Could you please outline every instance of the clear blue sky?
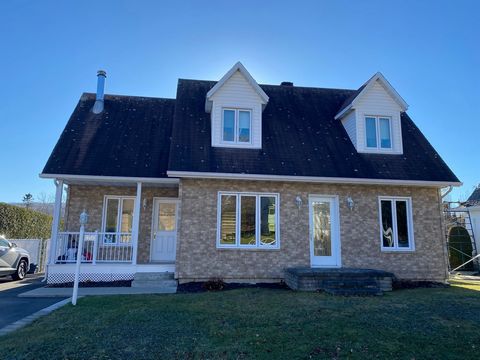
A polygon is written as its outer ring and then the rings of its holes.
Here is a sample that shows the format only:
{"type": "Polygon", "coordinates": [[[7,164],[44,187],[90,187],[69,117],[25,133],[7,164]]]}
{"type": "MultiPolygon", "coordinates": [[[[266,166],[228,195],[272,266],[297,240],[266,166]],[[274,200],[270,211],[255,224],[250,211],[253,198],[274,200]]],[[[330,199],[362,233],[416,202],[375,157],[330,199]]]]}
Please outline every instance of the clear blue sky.
{"type": "Polygon", "coordinates": [[[356,89],[377,71],[381,71],[409,104],[409,114],[448,164],[464,184],[455,194],[464,198],[480,180],[480,1],[240,1],[170,1],[4,1],[0,1],[0,135],[0,201],[12,202],[21,200],[23,194],[54,193],[52,180],[40,180],[38,176],[83,91],[95,92],[97,68],[105,69],[108,73],[106,93],[174,97],[178,77],[217,80],[239,59],[260,83],[278,84],[282,81],[292,81],[297,85],[356,89]]]}

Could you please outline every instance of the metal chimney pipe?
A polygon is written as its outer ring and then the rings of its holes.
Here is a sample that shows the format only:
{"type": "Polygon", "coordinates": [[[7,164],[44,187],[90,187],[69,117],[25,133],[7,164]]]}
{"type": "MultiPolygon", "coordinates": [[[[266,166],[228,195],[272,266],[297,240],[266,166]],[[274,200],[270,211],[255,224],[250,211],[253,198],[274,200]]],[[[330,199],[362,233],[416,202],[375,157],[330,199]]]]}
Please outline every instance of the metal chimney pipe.
{"type": "Polygon", "coordinates": [[[104,90],[105,86],[106,72],[103,70],[98,70],[97,73],[97,85],[96,100],[92,110],[94,114],[98,114],[102,112],[104,108],[104,90]]]}

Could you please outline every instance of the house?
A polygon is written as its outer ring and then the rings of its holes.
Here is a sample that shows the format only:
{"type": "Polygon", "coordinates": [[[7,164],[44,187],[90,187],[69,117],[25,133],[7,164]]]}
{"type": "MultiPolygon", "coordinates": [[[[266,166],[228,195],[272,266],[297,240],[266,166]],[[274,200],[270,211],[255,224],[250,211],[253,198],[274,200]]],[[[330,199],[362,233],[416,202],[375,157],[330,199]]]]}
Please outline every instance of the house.
{"type": "Polygon", "coordinates": [[[407,104],[380,72],[356,90],[299,87],[288,81],[277,85],[259,85],[242,64],[237,62],[219,81],[179,79],[175,99],[112,95],[104,95],[105,72],[98,72],[97,94],[83,93],[40,176],[54,181],[57,189],[48,272],[48,283],[72,281],[79,233],[79,216],[84,210],[89,215],[82,258],[82,279],[94,281],[127,280],[141,273],[173,273],[180,282],[197,281],[220,278],[226,281],[278,281],[284,278],[285,269],[294,267],[317,268],[364,268],[390,271],[400,279],[445,280],[447,268],[440,191],[442,187],[462,185],[406,113],[407,104]],[[63,229],[59,229],[61,198],[65,186],[67,195],[63,229]]]}

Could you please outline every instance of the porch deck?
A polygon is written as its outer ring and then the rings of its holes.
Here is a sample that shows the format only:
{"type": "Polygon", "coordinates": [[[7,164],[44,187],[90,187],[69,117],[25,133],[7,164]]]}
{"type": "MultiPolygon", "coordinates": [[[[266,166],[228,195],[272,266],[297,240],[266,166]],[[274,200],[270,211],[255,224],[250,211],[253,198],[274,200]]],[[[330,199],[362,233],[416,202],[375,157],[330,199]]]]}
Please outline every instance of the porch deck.
{"type": "Polygon", "coordinates": [[[380,295],[385,291],[392,291],[392,281],[394,274],[385,271],[373,269],[341,268],[314,268],[300,267],[298,268],[289,268],[285,270],[285,279],[286,283],[292,290],[303,291],[314,291],[321,290],[336,295],[380,295]]]}

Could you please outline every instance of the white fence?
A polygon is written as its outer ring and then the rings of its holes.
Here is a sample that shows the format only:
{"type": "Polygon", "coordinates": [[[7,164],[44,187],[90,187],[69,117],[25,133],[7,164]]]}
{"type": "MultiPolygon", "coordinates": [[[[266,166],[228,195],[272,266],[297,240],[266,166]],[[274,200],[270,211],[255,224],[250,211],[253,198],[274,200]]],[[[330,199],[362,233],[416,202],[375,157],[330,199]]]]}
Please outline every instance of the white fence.
{"type": "MultiPolygon", "coordinates": [[[[126,263],[131,263],[133,254],[132,239],[131,233],[94,232],[85,232],[82,255],[82,262],[96,264],[97,262],[126,263]]],[[[55,264],[75,263],[77,256],[77,249],[79,242],[79,232],[60,232],[58,234],[55,255],[55,264]]]]}
{"type": "Polygon", "coordinates": [[[30,256],[31,268],[32,270],[32,264],[36,267],[34,272],[44,272],[47,261],[48,248],[50,243],[49,239],[8,239],[11,243],[15,243],[19,247],[27,250],[30,256]]]}

